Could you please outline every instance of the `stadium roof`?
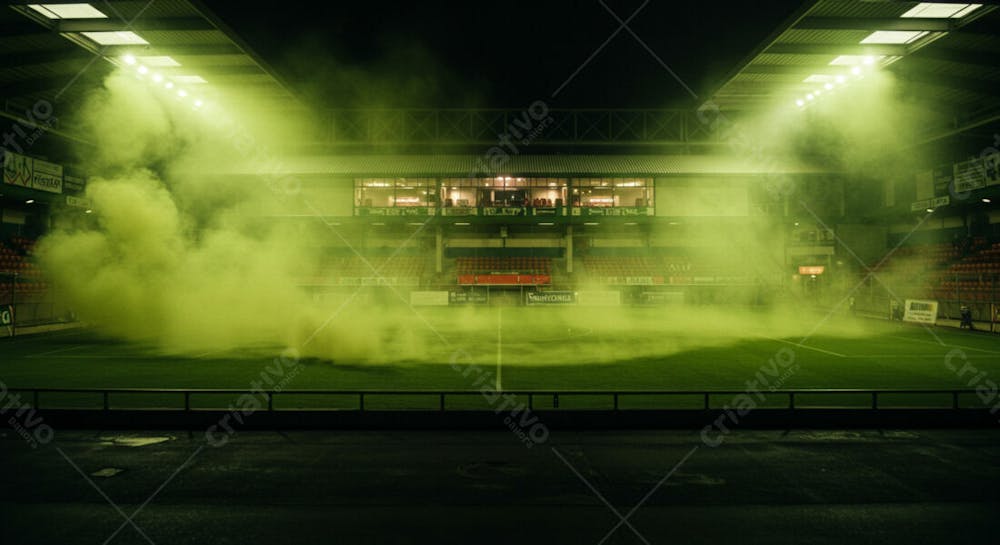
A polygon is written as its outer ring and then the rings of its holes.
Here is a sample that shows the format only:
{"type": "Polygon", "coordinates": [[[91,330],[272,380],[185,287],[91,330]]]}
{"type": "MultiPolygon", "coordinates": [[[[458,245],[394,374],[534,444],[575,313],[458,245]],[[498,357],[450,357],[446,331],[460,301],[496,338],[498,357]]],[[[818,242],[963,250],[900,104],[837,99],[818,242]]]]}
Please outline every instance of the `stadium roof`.
{"type": "MultiPolygon", "coordinates": [[[[502,175],[551,177],[560,176],[638,176],[816,174],[827,172],[802,163],[774,164],[747,160],[730,156],[698,155],[520,155],[510,156],[495,168],[490,166],[491,159],[482,155],[348,155],[344,156],[310,156],[288,161],[283,165],[289,174],[364,177],[486,177],[502,175]]],[[[255,164],[245,163],[220,165],[215,174],[260,174],[255,164]]]]}
{"type": "Polygon", "coordinates": [[[268,66],[230,29],[196,0],[169,0],[143,1],[108,0],[90,4],[61,1],[40,4],[8,3],[8,9],[0,10],[0,93],[7,102],[8,116],[11,110],[18,114],[41,98],[53,102],[83,91],[110,69],[112,65],[135,60],[135,66],[146,65],[151,79],[154,73],[163,78],[161,84],[173,80],[178,88],[187,87],[192,95],[237,92],[264,98],[288,99],[294,96],[268,66]]]}
{"type": "Polygon", "coordinates": [[[956,118],[970,118],[996,106],[996,91],[1000,84],[1000,36],[996,31],[1000,17],[995,1],[976,4],[881,1],[815,0],[808,2],[750,55],[711,96],[710,100],[723,111],[749,110],[784,99],[792,104],[835,80],[838,75],[849,76],[855,65],[876,64],[896,73],[914,93],[956,118]]]}

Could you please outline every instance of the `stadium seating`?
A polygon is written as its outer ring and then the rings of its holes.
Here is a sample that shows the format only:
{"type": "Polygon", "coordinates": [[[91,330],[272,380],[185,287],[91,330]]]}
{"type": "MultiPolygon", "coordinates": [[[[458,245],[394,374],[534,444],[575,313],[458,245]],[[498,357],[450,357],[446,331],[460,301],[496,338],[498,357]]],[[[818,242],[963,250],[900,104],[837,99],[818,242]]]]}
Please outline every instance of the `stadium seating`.
{"type": "Polygon", "coordinates": [[[463,257],[456,259],[456,273],[460,275],[499,272],[516,272],[520,274],[528,274],[547,275],[552,273],[552,258],[538,257],[463,257]]]}
{"type": "Polygon", "coordinates": [[[423,257],[412,256],[372,257],[350,256],[352,257],[331,257],[326,259],[322,265],[319,277],[315,281],[320,284],[363,285],[417,285],[425,274],[427,260],[423,257]]]}
{"type": "Polygon", "coordinates": [[[36,240],[23,237],[13,237],[7,241],[0,241],[0,274],[5,275],[0,280],[0,300],[8,300],[11,292],[12,280],[11,275],[17,274],[17,281],[14,286],[19,301],[40,299],[46,294],[50,285],[44,281],[43,273],[32,260],[36,240]]]}
{"type": "Polygon", "coordinates": [[[595,278],[632,277],[642,277],[663,276],[665,269],[664,264],[660,258],[652,257],[613,257],[592,256],[583,258],[583,263],[588,275],[595,278]]]}

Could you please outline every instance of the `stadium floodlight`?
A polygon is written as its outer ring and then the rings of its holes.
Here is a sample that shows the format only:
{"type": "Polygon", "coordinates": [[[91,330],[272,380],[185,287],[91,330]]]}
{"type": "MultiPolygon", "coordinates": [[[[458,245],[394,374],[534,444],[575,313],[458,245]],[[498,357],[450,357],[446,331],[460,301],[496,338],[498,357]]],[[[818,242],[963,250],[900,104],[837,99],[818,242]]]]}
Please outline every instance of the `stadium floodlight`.
{"type": "Polygon", "coordinates": [[[90,4],[86,3],[70,3],[66,4],[28,4],[28,8],[44,16],[49,19],[89,19],[108,18],[108,16],[90,4]]]}
{"type": "Polygon", "coordinates": [[[164,85],[166,89],[172,89],[174,86],[173,82],[169,81],[166,81],[164,85]]]}
{"type": "Polygon", "coordinates": [[[148,73],[149,69],[144,65],[139,65],[137,69],[138,73],[144,75],[148,73]]]}
{"type": "Polygon", "coordinates": [[[183,89],[179,89],[177,92],[178,97],[183,98],[187,96],[188,95],[187,91],[183,89]]]}
{"type": "Polygon", "coordinates": [[[871,56],[866,56],[863,60],[863,64],[866,65],[873,65],[875,62],[875,57],[871,56]]]}
{"type": "Polygon", "coordinates": [[[163,81],[163,77],[160,73],[157,73],[153,74],[152,79],[155,83],[159,83],[163,81]]]}
{"type": "Polygon", "coordinates": [[[805,101],[801,99],[796,100],[796,104],[798,107],[802,107],[805,105],[805,101]]]}
{"type": "Polygon", "coordinates": [[[824,87],[825,87],[826,90],[830,90],[834,89],[834,88],[833,84],[829,83],[826,83],[824,87]]]}
{"type": "Polygon", "coordinates": [[[851,69],[851,73],[856,76],[861,76],[862,74],[862,69],[858,66],[856,66],[851,69]]]}
{"type": "Polygon", "coordinates": [[[194,107],[197,108],[201,108],[203,105],[203,101],[200,99],[198,99],[194,101],[194,107]]]}
{"type": "Polygon", "coordinates": [[[886,44],[901,45],[910,44],[927,35],[929,31],[893,31],[878,30],[861,40],[860,44],[886,44]]]}
{"type": "Polygon", "coordinates": [[[903,18],[961,18],[982,7],[982,4],[944,3],[921,3],[900,16],[903,18]]]}
{"type": "Polygon", "coordinates": [[[846,81],[846,77],[842,75],[838,75],[835,80],[837,84],[844,84],[846,81]]]}
{"type": "Polygon", "coordinates": [[[81,34],[99,45],[148,45],[148,42],[136,33],[131,31],[102,31],[98,32],[81,32],[81,34]]]}
{"type": "Polygon", "coordinates": [[[123,62],[124,62],[129,65],[135,65],[137,61],[136,57],[135,56],[130,54],[127,54],[122,57],[123,62]]]}
{"type": "Polygon", "coordinates": [[[810,93],[806,95],[806,99],[810,101],[816,100],[815,99],[815,95],[814,95],[810,93]]]}

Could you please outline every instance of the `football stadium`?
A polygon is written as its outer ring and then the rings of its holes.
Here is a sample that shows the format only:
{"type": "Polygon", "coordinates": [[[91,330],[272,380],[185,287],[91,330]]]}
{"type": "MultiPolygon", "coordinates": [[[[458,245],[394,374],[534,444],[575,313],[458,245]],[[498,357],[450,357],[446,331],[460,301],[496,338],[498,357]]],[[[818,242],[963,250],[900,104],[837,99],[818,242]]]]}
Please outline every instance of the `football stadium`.
{"type": "MultiPolygon", "coordinates": [[[[3,420],[4,543],[330,541],[329,521],[346,543],[553,540],[796,543],[991,541],[996,535],[1000,395],[1000,3],[828,0],[765,3],[753,15],[723,14],[729,38],[680,29],[686,16],[661,5],[604,3],[539,8],[539,16],[581,9],[581,31],[563,41],[536,28],[531,43],[553,53],[531,59],[529,43],[446,43],[457,59],[503,50],[526,70],[495,81],[488,66],[467,84],[518,89],[450,102],[423,98],[421,88],[465,84],[431,61],[416,33],[386,39],[402,51],[390,63],[358,48],[325,53],[318,38],[302,59],[277,54],[286,39],[265,31],[309,17],[294,8],[173,0],[6,4],[0,11],[3,165],[0,204],[0,408],[3,420]],[[348,51],[354,66],[324,75],[321,60],[348,51]],[[420,75],[395,87],[387,83],[411,71],[420,75]],[[609,28],[589,37],[590,17],[609,28]]],[[[489,32],[489,14],[354,5],[317,12],[299,33],[364,35],[386,9],[387,29],[428,25],[427,44],[448,24],[489,32]]]]}

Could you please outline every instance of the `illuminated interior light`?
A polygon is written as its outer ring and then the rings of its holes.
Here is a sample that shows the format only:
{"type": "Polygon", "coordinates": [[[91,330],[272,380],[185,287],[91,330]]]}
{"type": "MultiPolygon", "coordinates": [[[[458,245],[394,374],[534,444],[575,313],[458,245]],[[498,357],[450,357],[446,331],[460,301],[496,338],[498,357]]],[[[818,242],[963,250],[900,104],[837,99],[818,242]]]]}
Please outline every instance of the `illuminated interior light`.
{"type": "Polygon", "coordinates": [[[802,107],[805,105],[805,101],[804,101],[801,99],[800,99],[796,101],[796,105],[800,107],[802,107]]]}
{"type": "Polygon", "coordinates": [[[834,89],[834,88],[833,84],[829,83],[828,83],[824,86],[826,90],[830,90],[834,89]]]}
{"type": "Polygon", "coordinates": [[[983,6],[981,4],[943,3],[921,3],[900,16],[903,18],[961,18],[983,6]]]}
{"type": "Polygon", "coordinates": [[[177,91],[177,95],[182,98],[186,97],[188,95],[187,91],[183,89],[180,89],[177,91]]]}
{"type": "Polygon", "coordinates": [[[852,68],[851,73],[856,76],[860,76],[862,73],[861,67],[855,66],[856,67],[852,68]]]}
{"type": "Polygon", "coordinates": [[[137,69],[138,73],[145,75],[149,72],[149,69],[145,66],[143,65],[139,65],[137,69]]]}
{"type": "Polygon", "coordinates": [[[846,81],[846,77],[842,75],[838,75],[835,80],[837,84],[844,84],[846,81]]]}
{"type": "Polygon", "coordinates": [[[99,32],[81,32],[82,35],[100,45],[146,45],[149,43],[137,34],[131,31],[103,31],[99,32]]]}
{"type": "Polygon", "coordinates": [[[174,86],[173,82],[169,81],[167,81],[164,85],[166,89],[172,89],[174,86]]]}
{"type": "Polygon", "coordinates": [[[130,65],[134,65],[137,61],[136,57],[130,54],[127,54],[122,57],[122,59],[126,64],[130,65]]]}
{"type": "Polygon", "coordinates": [[[810,101],[811,101],[815,100],[815,96],[811,93],[806,95],[806,99],[810,101]]]}
{"type": "Polygon", "coordinates": [[[49,19],[84,19],[107,18],[108,16],[90,4],[86,3],[71,3],[69,4],[30,4],[27,7],[49,19]]]}
{"type": "Polygon", "coordinates": [[[912,43],[928,34],[928,31],[894,31],[877,30],[861,41],[860,44],[893,44],[900,45],[912,43]]]}
{"type": "Polygon", "coordinates": [[[152,79],[155,83],[159,83],[163,81],[163,77],[160,73],[157,73],[153,74],[152,79]]]}

